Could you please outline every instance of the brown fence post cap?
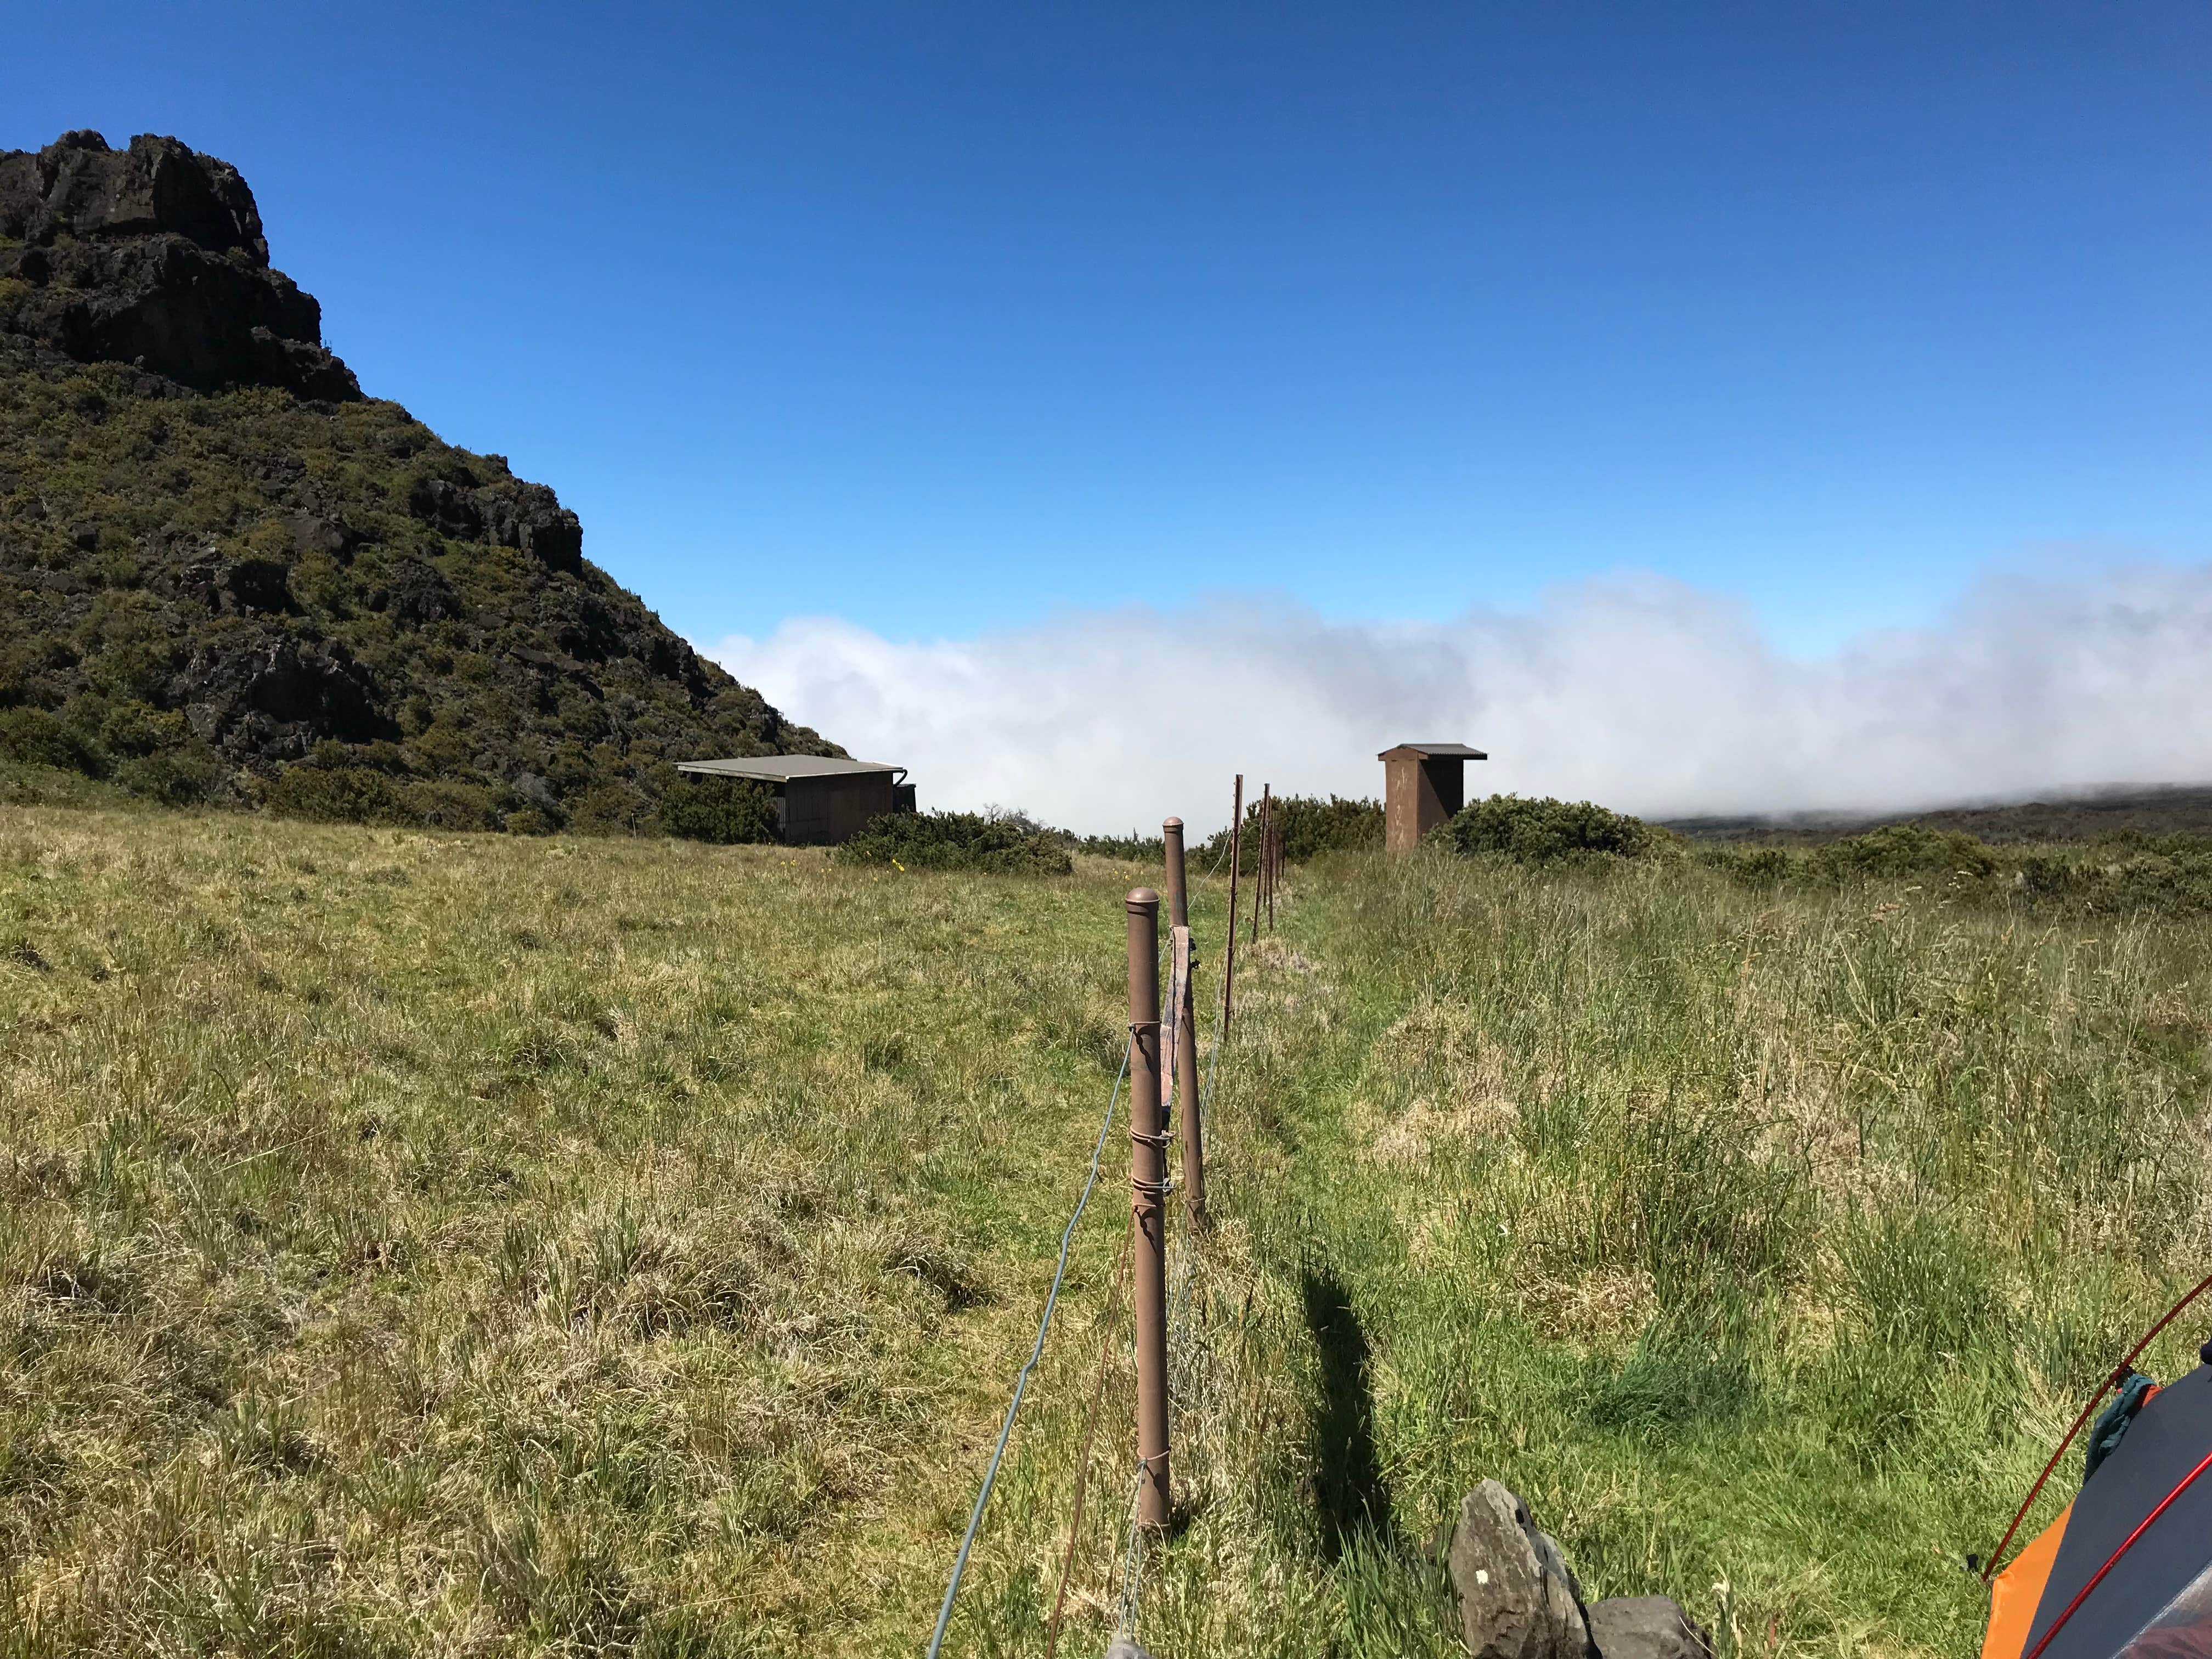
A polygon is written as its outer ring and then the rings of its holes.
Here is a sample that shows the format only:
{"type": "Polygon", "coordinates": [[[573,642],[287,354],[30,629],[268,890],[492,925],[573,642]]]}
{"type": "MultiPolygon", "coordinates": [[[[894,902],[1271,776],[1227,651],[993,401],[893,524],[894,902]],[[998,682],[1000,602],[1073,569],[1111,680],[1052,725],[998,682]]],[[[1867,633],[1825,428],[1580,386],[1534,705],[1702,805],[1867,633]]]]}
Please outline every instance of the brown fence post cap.
{"type": "Polygon", "coordinates": [[[1171,816],[1164,820],[1164,829],[1181,830],[1183,826],[1182,822],[1179,817],[1171,816]]]}
{"type": "Polygon", "coordinates": [[[1152,910],[1156,911],[1160,902],[1159,894],[1153,889],[1141,887],[1131,890],[1127,896],[1127,908],[1133,913],[1152,910]]]}

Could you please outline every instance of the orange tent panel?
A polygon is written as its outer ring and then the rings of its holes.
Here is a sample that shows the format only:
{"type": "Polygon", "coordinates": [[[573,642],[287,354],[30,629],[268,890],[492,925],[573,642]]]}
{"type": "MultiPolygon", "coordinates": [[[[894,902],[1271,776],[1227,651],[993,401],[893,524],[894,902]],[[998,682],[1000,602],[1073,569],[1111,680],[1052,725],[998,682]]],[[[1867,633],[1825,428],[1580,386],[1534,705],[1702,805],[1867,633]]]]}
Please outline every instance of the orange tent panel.
{"type": "Polygon", "coordinates": [[[2071,1512],[2071,1504],[2044,1531],[2018,1553],[1993,1582],[1991,1610],[1981,1659],[2021,1659],[2071,1512]]]}

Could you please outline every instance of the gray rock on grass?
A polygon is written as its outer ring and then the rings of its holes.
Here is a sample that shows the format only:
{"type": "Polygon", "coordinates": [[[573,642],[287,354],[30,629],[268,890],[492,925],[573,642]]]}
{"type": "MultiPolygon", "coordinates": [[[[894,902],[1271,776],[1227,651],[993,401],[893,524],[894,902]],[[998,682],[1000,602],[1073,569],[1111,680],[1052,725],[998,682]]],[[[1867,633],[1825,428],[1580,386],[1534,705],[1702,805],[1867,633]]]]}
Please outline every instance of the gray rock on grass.
{"type": "Polygon", "coordinates": [[[1694,1623],[1674,1601],[1662,1595],[1644,1595],[1607,1599],[1588,1608],[1589,1632],[1601,1659],[1711,1659],[1712,1647],[1710,1633],[1694,1623]]]}
{"type": "Polygon", "coordinates": [[[1471,1659],[1588,1659],[1593,1650],[1578,1585],[1555,1541],[1534,1526],[1526,1506],[1516,1494],[1495,1480],[1486,1480],[1464,1498],[1446,1559],[1471,1659]]]}

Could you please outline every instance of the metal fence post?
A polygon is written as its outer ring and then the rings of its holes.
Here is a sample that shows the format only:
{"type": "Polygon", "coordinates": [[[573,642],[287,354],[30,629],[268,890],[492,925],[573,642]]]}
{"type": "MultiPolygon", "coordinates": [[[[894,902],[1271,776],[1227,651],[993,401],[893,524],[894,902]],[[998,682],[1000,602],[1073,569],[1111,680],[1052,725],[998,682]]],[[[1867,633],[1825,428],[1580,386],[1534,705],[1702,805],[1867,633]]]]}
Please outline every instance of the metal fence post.
{"type": "Polygon", "coordinates": [[[1270,933],[1274,932],[1277,892],[1280,872],[1279,859],[1280,845],[1279,827],[1273,821],[1272,803],[1271,798],[1269,801],[1267,842],[1268,875],[1267,930],[1270,933]]]}
{"type": "Polygon", "coordinates": [[[1253,915],[1251,920],[1249,943],[1255,945],[1259,936],[1261,913],[1264,905],[1266,885],[1266,862],[1267,828],[1270,819],[1271,787],[1264,783],[1258,829],[1258,844],[1255,849],[1255,883],[1253,915]]]}
{"type": "MultiPolygon", "coordinates": [[[[1259,863],[1261,880],[1255,893],[1255,912],[1264,904],[1267,930],[1273,931],[1273,891],[1275,872],[1273,856],[1274,847],[1271,785],[1263,785],[1259,863]]],[[[1260,919],[1255,913],[1255,939],[1260,919]]]]}
{"type": "Polygon", "coordinates": [[[1129,1024],[1132,1034],[1130,1084],[1133,1296],[1138,1391],[1137,1444],[1143,1471],[1139,1504],[1139,1522],[1148,1528],[1164,1528],[1170,1515],[1169,1424],[1167,1395],[1164,1137],[1160,1129],[1161,1072],[1158,935],[1159,896],[1152,890],[1139,887],[1127,895],[1129,1024]]]}
{"type": "Polygon", "coordinates": [[[1242,776],[1241,773],[1234,777],[1230,860],[1231,869],[1228,920],[1225,939],[1221,1017],[1221,1040],[1225,1042],[1231,1028],[1237,934],[1237,892],[1241,878],[1242,776]]]}
{"type": "Polygon", "coordinates": [[[1271,933],[1275,930],[1277,896],[1282,866],[1282,838],[1280,827],[1273,824],[1271,811],[1267,838],[1267,929],[1271,933]]]}
{"type": "MultiPolygon", "coordinates": [[[[1203,1231],[1206,1222],[1203,1127],[1194,1018],[1194,988],[1186,980],[1182,1000],[1176,1013],[1176,1045],[1174,1059],[1182,1183],[1188,1223],[1193,1231],[1203,1231]]],[[[1184,827],[1179,817],[1170,817],[1164,823],[1164,860],[1169,887],[1170,926],[1188,929],[1189,925],[1184,827]]]]}

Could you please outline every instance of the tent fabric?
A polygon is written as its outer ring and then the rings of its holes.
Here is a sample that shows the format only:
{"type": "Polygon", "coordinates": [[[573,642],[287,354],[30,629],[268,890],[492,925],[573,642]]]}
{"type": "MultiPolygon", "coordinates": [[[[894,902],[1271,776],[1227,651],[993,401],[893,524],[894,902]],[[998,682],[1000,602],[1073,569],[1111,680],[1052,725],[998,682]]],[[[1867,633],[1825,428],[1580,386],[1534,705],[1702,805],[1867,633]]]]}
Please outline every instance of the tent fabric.
{"type": "MultiPolygon", "coordinates": [[[[2148,1398],[2121,1440],[2081,1489],[2069,1511],[2021,1651],[2032,1654],[2088,1583],[2161,1503],[2172,1504],[2134,1542],[2043,1650],[2041,1659],[2112,1659],[2138,1636],[2148,1638],[2168,1608],[2180,1606],[2212,1559],[2212,1479],[2197,1480],[2175,1494],[2212,1449],[2212,1368],[2200,1367],[2148,1398]]],[[[2183,1646],[2171,1651],[2192,1655],[2197,1650],[2183,1646]]]]}
{"type": "Polygon", "coordinates": [[[2209,1565],[2186,1589],[2123,1649],[2116,1659],[2212,1659],[2212,1565],[2209,1565]]]}
{"type": "Polygon", "coordinates": [[[2071,1512],[2070,1505],[1998,1573],[1992,1584],[1992,1607],[1981,1659],[2020,1659],[2071,1512]]]}

